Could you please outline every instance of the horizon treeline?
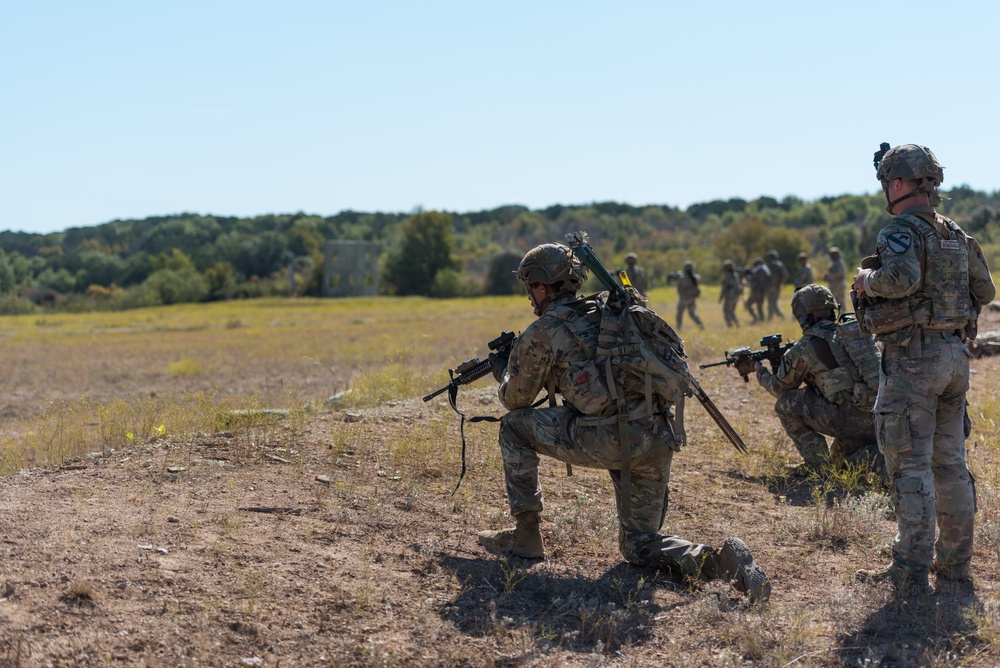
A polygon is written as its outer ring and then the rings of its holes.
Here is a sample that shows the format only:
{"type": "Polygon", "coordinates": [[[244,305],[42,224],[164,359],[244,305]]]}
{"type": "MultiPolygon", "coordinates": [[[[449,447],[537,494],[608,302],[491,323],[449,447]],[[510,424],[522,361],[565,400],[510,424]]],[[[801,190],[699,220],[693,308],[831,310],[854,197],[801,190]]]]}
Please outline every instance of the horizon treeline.
{"type": "MultiPolygon", "coordinates": [[[[584,230],[609,269],[622,266],[625,253],[636,252],[653,288],[690,259],[705,282],[717,282],[725,259],[744,265],[773,248],[794,275],[796,254],[806,251],[819,277],[827,265],[827,248],[838,246],[850,267],[872,251],[878,230],[890,220],[881,194],[843,195],[806,201],[796,197],[716,200],[679,208],[663,205],[634,206],[613,202],[551,206],[540,210],[514,205],[473,212],[372,213],[345,211],[326,217],[303,213],[229,217],[185,213],[134,220],[121,220],[45,234],[0,231],[0,313],[21,313],[47,307],[60,310],[123,309],[166,304],[284,295],[320,296],[324,247],[326,240],[366,241],[379,243],[379,293],[447,297],[520,292],[511,272],[527,250],[541,243],[562,241],[568,232],[584,230]]],[[[980,241],[992,268],[1000,262],[1000,190],[990,193],[959,186],[941,193],[945,198],[939,209],[980,241]]]]}

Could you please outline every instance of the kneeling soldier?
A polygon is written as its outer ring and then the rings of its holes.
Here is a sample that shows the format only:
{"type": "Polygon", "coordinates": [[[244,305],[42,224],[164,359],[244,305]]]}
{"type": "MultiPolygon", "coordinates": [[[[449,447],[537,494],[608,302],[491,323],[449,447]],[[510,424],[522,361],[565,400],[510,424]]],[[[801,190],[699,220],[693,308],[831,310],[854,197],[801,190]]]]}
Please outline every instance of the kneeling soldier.
{"type": "Polygon", "coordinates": [[[878,468],[883,466],[879,454],[872,410],[875,401],[880,354],[871,337],[863,334],[854,319],[837,326],[836,303],[831,292],[821,285],[809,284],[794,293],[792,300],[792,311],[803,330],[803,335],[784,355],[775,375],[758,362],[755,366],[757,379],[761,386],[778,399],[775,408],[783,427],[805,461],[805,465],[797,469],[798,474],[818,470],[833,460],[870,458],[879,459],[878,468]],[[825,435],[833,437],[833,443],[828,447],[825,435]]]}

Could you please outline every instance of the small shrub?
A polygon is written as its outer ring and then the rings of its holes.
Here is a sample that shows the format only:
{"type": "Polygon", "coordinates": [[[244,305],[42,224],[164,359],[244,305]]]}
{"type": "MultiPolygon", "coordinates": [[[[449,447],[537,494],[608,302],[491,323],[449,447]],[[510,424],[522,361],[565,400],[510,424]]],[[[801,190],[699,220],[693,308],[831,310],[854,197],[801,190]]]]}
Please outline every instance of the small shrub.
{"type": "Polygon", "coordinates": [[[168,365],[167,370],[168,375],[175,378],[193,377],[201,374],[203,370],[200,363],[190,358],[183,358],[168,365]]]}

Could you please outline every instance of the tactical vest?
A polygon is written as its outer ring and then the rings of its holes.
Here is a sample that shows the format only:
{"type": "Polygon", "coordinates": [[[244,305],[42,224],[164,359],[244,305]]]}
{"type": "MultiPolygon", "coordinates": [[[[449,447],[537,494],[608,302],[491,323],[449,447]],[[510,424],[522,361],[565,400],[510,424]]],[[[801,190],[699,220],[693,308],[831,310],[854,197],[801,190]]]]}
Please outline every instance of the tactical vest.
{"type": "Polygon", "coordinates": [[[880,354],[871,337],[862,332],[858,322],[852,318],[838,323],[835,327],[821,326],[810,329],[808,334],[826,341],[839,367],[816,373],[813,383],[827,401],[841,405],[850,404],[868,411],[874,404],[878,388],[878,376],[880,364],[880,354]]]}
{"type": "Polygon", "coordinates": [[[923,246],[921,261],[921,285],[915,294],[897,299],[879,299],[866,307],[864,317],[865,329],[875,335],[892,332],[912,326],[934,331],[953,331],[964,330],[974,316],[972,300],[969,291],[969,245],[967,235],[950,219],[937,215],[938,224],[948,228],[950,235],[946,240],[936,227],[911,214],[900,214],[894,218],[906,224],[921,239],[923,246]]]}
{"type": "Polygon", "coordinates": [[[632,409],[629,419],[639,419],[667,409],[681,395],[688,391],[687,368],[681,341],[666,322],[650,310],[638,305],[626,305],[617,300],[608,300],[607,292],[551,308],[545,313],[559,319],[585,351],[585,359],[570,361],[556,359],[556,387],[567,404],[585,415],[606,417],[618,414],[622,401],[632,409]]]}

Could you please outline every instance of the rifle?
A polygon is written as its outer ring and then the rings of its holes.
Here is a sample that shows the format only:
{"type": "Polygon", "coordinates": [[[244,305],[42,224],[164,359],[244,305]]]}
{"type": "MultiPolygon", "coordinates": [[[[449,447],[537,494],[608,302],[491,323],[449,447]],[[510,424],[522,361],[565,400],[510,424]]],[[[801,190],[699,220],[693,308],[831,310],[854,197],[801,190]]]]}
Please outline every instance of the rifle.
{"type": "MultiPolygon", "coordinates": [[[[852,287],[849,294],[856,318],[864,332],[867,323],[865,316],[866,310],[875,303],[874,298],[866,294],[862,295],[858,295],[857,291],[852,287]]],[[[861,269],[879,269],[882,265],[881,259],[878,254],[874,254],[861,259],[861,269]]]]}
{"type": "MultiPolygon", "coordinates": [[[[579,232],[566,234],[567,244],[581,263],[591,270],[605,288],[615,296],[629,303],[641,305],[645,301],[633,290],[628,290],[613,279],[589,244],[586,232],[579,232]]],[[[733,446],[742,454],[747,454],[747,447],[740,436],[719,410],[697,381],[684,366],[689,386],[689,396],[694,395],[733,446]]],[[[677,355],[684,357],[683,349],[677,355]]]]}
{"type": "Polygon", "coordinates": [[[499,336],[489,342],[487,347],[496,353],[481,361],[477,356],[465,361],[453,369],[448,369],[451,380],[447,385],[423,397],[425,403],[446,391],[453,391],[457,398],[457,388],[461,385],[469,384],[491,373],[495,364],[495,359],[509,357],[511,349],[517,337],[511,331],[503,331],[499,336]]]}
{"type": "Polygon", "coordinates": [[[754,372],[756,362],[766,360],[770,362],[772,369],[772,373],[776,371],[785,352],[794,345],[794,341],[782,344],[782,336],[779,332],[762,338],[759,344],[765,348],[758,350],[752,350],[747,346],[727,350],[723,361],[699,365],[701,369],[724,365],[729,366],[734,366],[745,382],[749,382],[749,374],[754,372]]]}
{"type": "Polygon", "coordinates": [[[489,350],[495,351],[484,360],[474,357],[460,364],[456,368],[448,370],[451,380],[447,385],[423,397],[424,403],[447,391],[450,405],[454,411],[461,416],[460,431],[462,445],[461,458],[461,474],[452,495],[458,490],[466,472],[466,440],[464,434],[464,423],[467,419],[470,422],[496,422],[500,419],[492,416],[477,416],[469,418],[457,408],[456,402],[459,386],[469,384],[491,373],[500,358],[509,358],[511,350],[517,338],[511,331],[504,331],[488,343],[489,350]]]}

